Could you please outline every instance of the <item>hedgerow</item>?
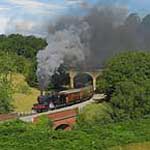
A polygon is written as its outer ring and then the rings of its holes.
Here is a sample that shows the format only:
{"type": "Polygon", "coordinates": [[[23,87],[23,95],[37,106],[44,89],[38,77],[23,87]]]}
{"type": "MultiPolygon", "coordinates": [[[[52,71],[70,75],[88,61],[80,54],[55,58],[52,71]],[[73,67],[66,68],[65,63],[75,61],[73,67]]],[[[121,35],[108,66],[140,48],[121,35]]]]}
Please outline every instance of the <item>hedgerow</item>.
{"type": "Polygon", "coordinates": [[[149,131],[150,123],[150,118],[143,119],[137,120],[127,121],[119,123],[113,123],[105,125],[101,125],[97,124],[89,126],[83,125],[85,126],[76,126],[75,130],[69,131],[55,131],[50,128],[47,130],[45,130],[45,127],[28,124],[20,121],[13,121],[0,124],[0,149],[3,150],[88,150],[86,149],[95,150],[106,150],[111,147],[118,145],[122,145],[126,144],[139,142],[150,141],[150,129],[149,131]]]}

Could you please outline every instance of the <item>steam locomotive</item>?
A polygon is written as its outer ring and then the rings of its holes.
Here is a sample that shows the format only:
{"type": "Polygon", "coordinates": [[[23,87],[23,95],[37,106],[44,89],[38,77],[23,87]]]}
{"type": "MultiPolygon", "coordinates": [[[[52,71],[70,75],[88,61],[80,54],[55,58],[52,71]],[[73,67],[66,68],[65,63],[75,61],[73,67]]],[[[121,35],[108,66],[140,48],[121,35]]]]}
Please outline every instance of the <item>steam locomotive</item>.
{"type": "Polygon", "coordinates": [[[39,113],[44,112],[50,110],[56,109],[70,105],[84,101],[89,99],[93,96],[94,92],[92,85],[87,87],[77,89],[73,89],[62,91],[58,93],[47,94],[43,95],[41,94],[37,99],[37,103],[33,105],[32,110],[33,110],[39,113]]]}

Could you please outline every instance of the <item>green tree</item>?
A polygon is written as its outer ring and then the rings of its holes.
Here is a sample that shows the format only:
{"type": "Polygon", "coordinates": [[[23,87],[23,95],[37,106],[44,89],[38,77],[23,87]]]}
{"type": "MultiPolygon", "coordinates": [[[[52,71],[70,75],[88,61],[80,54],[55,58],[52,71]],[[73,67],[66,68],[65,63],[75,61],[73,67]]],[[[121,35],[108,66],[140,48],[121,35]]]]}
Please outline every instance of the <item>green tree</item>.
{"type": "Polygon", "coordinates": [[[131,81],[137,84],[138,84],[142,81],[147,80],[145,79],[150,79],[150,53],[148,52],[127,52],[116,55],[114,58],[113,58],[107,62],[102,76],[98,82],[97,86],[99,91],[102,91],[108,94],[109,95],[111,95],[115,89],[116,84],[120,82],[127,81],[131,81]]]}
{"type": "MultiPolygon", "coordinates": [[[[10,68],[10,69],[16,67],[16,71],[25,75],[29,85],[33,86],[37,86],[36,68],[37,66],[36,60],[36,56],[39,50],[43,49],[46,47],[47,43],[45,39],[34,37],[36,36],[25,36],[18,34],[12,34],[7,36],[5,35],[0,35],[0,57],[0,62],[4,60],[6,63],[0,63],[0,65],[5,65],[5,66],[10,68]],[[7,65],[7,60],[6,62],[5,59],[6,59],[6,54],[8,54],[9,58],[13,61],[9,64],[11,65],[7,65]],[[3,52],[3,55],[1,55],[2,54],[3,52]],[[13,64],[14,66],[12,66],[13,64]],[[12,67],[9,67],[10,66],[12,67]]],[[[3,67],[3,71],[8,70],[3,67]]],[[[9,60],[8,62],[10,62],[9,60]]]]}
{"type": "Polygon", "coordinates": [[[29,68],[28,67],[29,70],[27,75],[26,76],[26,80],[31,87],[38,87],[38,82],[36,74],[37,68],[37,63],[35,59],[34,59],[29,68]]]}
{"type": "Polygon", "coordinates": [[[11,52],[15,53],[19,55],[21,55],[32,60],[36,55],[39,50],[43,49],[47,45],[46,40],[42,39],[43,38],[38,38],[34,36],[25,36],[18,34],[12,34],[8,36],[2,35],[0,37],[0,49],[3,51],[7,52],[11,52]]]}
{"type": "Polygon", "coordinates": [[[110,60],[106,65],[106,67],[104,70],[102,78],[98,81],[98,90],[104,92],[108,95],[109,103],[111,104],[113,111],[113,118],[117,120],[130,119],[141,117],[150,114],[150,82],[150,53],[148,52],[127,52],[118,55],[110,60]]]}
{"type": "Polygon", "coordinates": [[[6,54],[1,52],[0,55],[0,113],[5,113],[9,112],[13,109],[12,102],[12,95],[11,80],[11,76],[12,72],[16,71],[16,65],[14,59],[12,59],[11,54],[10,56],[7,52],[6,54]]]}
{"type": "Polygon", "coordinates": [[[118,121],[120,121],[126,119],[131,119],[140,118],[144,116],[145,115],[150,114],[150,80],[146,80],[148,81],[144,81],[139,85],[134,83],[130,81],[126,81],[118,83],[116,86],[115,92],[114,92],[110,101],[111,104],[113,109],[113,118],[118,121]]]}
{"type": "Polygon", "coordinates": [[[16,70],[16,66],[13,59],[12,58],[8,53],[4,54],[6,53],[2,52],[0,54],[0,73],[4,74],[2,75],[7,75],[11,72],[15,70],[16,70]]]}
{"type": "Polygon", "coordinates": [[[10,82],[5,78],[1,77],[0,78],[0,114],[3,113],[7,113],[13,110],[12,101],[13,100],[12,97],[12,91],[10,82]]]}

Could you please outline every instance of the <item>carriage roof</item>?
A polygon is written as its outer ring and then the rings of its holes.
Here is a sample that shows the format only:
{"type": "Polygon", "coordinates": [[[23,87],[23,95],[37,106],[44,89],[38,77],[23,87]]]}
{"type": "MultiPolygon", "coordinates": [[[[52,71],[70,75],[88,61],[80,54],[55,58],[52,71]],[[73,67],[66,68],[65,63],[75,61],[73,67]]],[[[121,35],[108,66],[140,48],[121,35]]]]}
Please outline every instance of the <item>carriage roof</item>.
{"type": "Polygon", "coordinates": [[[85,90],[89,89],[91,86],[87,86],[89,87],[78,88],[80,89],[75,89],[65,90],[58,93],[60,94],[68,94],[75,93],[85,90]]]}
{"type": "Polygon", "coordinates": [[[67,90],[59,92],[59,94],[67,94],[76,93],[82,91],[79,89],[69,89],[71,90],[67,90]]]}

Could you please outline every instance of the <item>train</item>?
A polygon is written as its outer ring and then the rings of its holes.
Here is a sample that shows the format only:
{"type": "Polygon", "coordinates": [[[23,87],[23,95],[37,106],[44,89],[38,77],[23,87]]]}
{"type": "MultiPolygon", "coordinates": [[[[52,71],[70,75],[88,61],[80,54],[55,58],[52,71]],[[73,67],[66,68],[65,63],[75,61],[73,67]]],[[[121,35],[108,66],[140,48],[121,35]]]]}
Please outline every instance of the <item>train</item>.
{"type": "Polygon", "coordinates": [[[93,97],[94,91],[92,86],[88,86],[86,87],[85,87],[77,89],[72,89],[61,91],[57,93],[53,93],[41,94],[37,99],[37,103],[33,105],[32,110],[38,113],[45,112],[47,111],[56,109],[64,107],[78,103],[85,101],[93,97]]]}

